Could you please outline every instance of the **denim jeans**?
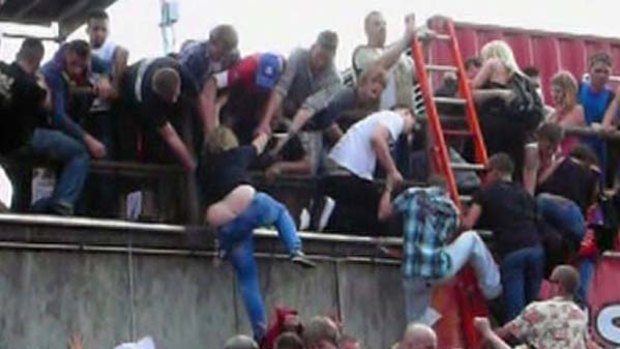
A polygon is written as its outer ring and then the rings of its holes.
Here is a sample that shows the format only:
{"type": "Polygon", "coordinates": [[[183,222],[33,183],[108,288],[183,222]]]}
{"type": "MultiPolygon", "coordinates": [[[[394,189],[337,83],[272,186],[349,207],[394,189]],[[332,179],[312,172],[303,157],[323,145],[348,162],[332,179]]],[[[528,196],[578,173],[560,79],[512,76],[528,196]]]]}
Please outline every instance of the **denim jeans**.
{"type": "Polygon", "coordinates": [[[579,207],[572,201],[563,197],[545,193],[541,193],[536,198],[537,209],[544,219],[565,235],[567,234],[576,245],[580,244],[586,232],[587,226],[583,215],[579,207]]]}
{"type": "Polygon", "coordinates": [[[476,273],[479,286],[486,299],[493,299],[499,296],[501,292],[500,274],[491,254],[482,240],[475,231],[466,231],[450,244],[446,246],[444,250],[450,257],[451,262],[450,267],[445,276],[440,279],[416,278],[407,278],[403,281],[405,297],[407,322],[423,322],[430,326],[428,313],[432,298],[432,294],[434,287],[450,280],[468,264],[472,266],[476,273]]]}
{"type": "Polygon", "coordinates": [[[513,319],[524,309],[526,305],[535,300],[538,296],[543,278],[545,258],[544,257],[544,249],[540,246],[536,246],[517,250],[506,255],[503,259],[500,265],[504,302],[506,309],[507,322],[513,319]]]}
{"type": "Polygon", "coordinates": [[[580,260],[578,267],[579,272],[580,280],[579,288],[577,292],[577,297],[578,301],[582,304],[588,304],[588,293],[594,274],[596,265],[594,257],[587,257],[580,260]]]}
{"type": "Polygon", "coordinates": [[[48,212],[53,208],[62,208],[64,212],[71,213],[75,204],[82,192],[89,169],[90,157],[88,152],[84,145],[80,142],[60,131],[47,129],[37,128],[34,132],[29,144],[29,149],[34,155],[49,158],[56,161],[60,161],[62,165],[62,169],[52,195],[53,197],[41,199],[33,205],[33,210],[39,212],[48,212]]]}
{"type": "Polygon", "coordinates": [[[267,317],[260,290],[257,266],[254,258],[253,229],[263,226],[276,226],[280,239],[284,244],[288,253],[292,255],[301,250],[301,241],[298,236],[293,219],[283,205],[264,193],[258,191],[247,209],[232,221],[218,228],[217,238],[220,251],[224,252],[226,257],[231,263],[235,271],[244,305],[249,317],[255,338],[260,341],[266,333],[267,317]]]}

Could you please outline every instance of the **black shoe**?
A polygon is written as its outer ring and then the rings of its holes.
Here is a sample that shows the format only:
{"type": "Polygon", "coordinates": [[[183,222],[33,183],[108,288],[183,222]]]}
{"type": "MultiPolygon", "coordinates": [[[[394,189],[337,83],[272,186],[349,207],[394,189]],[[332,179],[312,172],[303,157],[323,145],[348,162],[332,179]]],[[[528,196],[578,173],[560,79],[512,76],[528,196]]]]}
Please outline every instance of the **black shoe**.
{"type": "Polygon", "coordinates": [[[303,252],[298,252],[291,256],[291,261],[296,264],[297,264],[306,269],[315,268],[316,268],[316,263],[312,262],[303,252]]]}

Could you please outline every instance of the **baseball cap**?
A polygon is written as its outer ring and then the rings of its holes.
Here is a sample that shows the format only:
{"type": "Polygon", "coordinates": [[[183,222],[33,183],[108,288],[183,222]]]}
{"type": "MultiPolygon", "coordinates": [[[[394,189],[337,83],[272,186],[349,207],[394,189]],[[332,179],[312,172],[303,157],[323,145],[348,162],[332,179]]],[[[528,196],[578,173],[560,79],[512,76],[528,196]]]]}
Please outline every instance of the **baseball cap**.
{"type": "Polygon", "coordinates": [[[266,53],[261,55],[259,59],[258,66],[256,73],[256,85],[261,88],[271,89],[275,86],[279,79],[282,73],[283,67],[283,62],[282,58],[278,55],[270,53],[266,53]]]}

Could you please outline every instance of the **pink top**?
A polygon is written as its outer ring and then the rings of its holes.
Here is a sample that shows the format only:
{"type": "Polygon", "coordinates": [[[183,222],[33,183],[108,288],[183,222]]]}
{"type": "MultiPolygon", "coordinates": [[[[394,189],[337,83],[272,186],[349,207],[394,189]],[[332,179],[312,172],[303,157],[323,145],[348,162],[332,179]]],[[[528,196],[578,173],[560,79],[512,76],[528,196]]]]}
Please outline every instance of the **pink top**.
{"type": "MultiPolygon", "coordinates": [[[[548,122],[556,123],[564,127],[568,126],[571,127],[585,127],[586,125],[583,108],[581,105],[576,105],[568,112],[566,112],[561,115],[556,110],[549,118],[548,122]]],[[[560,145],[562,155],[569,155],[572,150],[576,145],[580,143],[580,138],[577,136],[569,136],[564,138],[560,145]]]]}

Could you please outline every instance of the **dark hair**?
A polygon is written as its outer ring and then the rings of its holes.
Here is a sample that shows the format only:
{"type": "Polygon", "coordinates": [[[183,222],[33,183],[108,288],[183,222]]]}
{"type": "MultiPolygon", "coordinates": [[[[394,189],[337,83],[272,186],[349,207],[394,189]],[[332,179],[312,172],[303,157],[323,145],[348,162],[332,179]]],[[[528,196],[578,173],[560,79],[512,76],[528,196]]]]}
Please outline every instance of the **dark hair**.
{"type": "Polygon", "coordinates": [[[181,79],[179,73],[175,69],[167,67],[162,67],[154,72],[152,79],[152,85],[153,89],[158,95],[166,97],[171,97],[177,90],[181,84],[181,79]]]}
{"type": "Polygon", "coordinates": [[[312,346],[317,344],[324,340],[337,346],[339,335],[339,331],[333,321],[326,317],[315,317],[304,327],[303,338],[304,343],[306,347],[312,346]]]}
{"type": "Polygon", "coordinates": [[[319,34],[316,40],[316,45],[329,52],[333,53],[337,50],[339,39],[337,33],[333,31],[329,30],[325,30],[320,33],[319,34]]]}
{"type": "Polygon", "coordinates": [[[91,52],[90,46],[86,41],[82,40],[73,40],[67,44],[67,48],[68,52],[71,52],[82,58],[87,58],[90,56],[91,52]]]}
{"type": "Polygon", "coordinates": [[[601,63],[611,67],[613,66],[612,58],[611,57],[608,53],[604,52],[598,52],[593,54],[592,54],[589,59],[589,67],[591,68],[596,64],[601,63]]]}
{"type": "Polygon", "coordinates": [[[513,161],[508,154],[504,153],[497,153],[489,158],[487,166],[487,170],[495,170],[505,175],[512,175],[514,171],[515,166],[513,161]]]}
{"type": "Polygon", "coordinates": [[[41,60],[44,55],[45,50],[43,45],[40,39],[36,38],[26,38],[22,43],[20,49],[17,54],[17,59],[20,60],[31,62],[38,60],[41,60]]]}
{"type": "Polygon", "coordinates": [[[209,37],[209,41],[223,46],[227,50],[232,50],[237,48],[238,44],[238,35],[236,31],[232,25],[222,24],[217,26],[210,31],[209,37]]]}
{"type": "Polygon", "coordinates": [[[531,78],[535,78],[540,76],[540,71],[537,67],[533,66],[529,66],[523,69],[523,73],[527,76],[531,78]]]}
{"type": "Polygon", "coordinates": [[[358,80],[358,85],[362,85],[370,81],[372,82],[379,81],[381,82],[384,88],[387,84],[387,72],[381,65],[377,64],[373,64],[362,72],[358,80]]]}
{"type": "Polygon", "coordinates": [[[577,144],[571,151],[569,155],[583,162],[584,162],[590,166],[598,166],[599,161],[597,156],[595,152],[593,151],[591,147],[585,144],[577,144]]]}
{"type": "Polygon", "coordinates": [[[543,123],[536,132],[538,139],[550,142],[552,144],[558,144],[563,140],[564,135],[563,129],[558,124],[552,123],[543,123]]]}
{"type": "Polygon", "coordinates": [[[303,343],[301,339],[297,334],[290,332],[286,332],[278,336],[276,340],[275,339],[274,349],[303,349],[304,347],[303,343]]]}
{"type": "Polygon", "coordinates": [[[91,11],[90,11],[87,16],[87,20],[88,22],[92,20],[109,20],[109,17],[105,10],[101,9],[95,9],[91,11]]]}
{"type": "Polygon", "coordinates": [[[447,181],[445,177],[441,175],[435,174],[434,174],[429,177],[428,182],[429,186],[439,187],[440,188],[447,189],[447,181]]]}
{"type": "Polygon", "coordinates": [[[480,68],[482,66],[482,62],[480,58],[478,57],[471,57],[467,59],[466,59],[464,63],[464,66],[466,70],[468,70],[472,67],[480,68]]]}

